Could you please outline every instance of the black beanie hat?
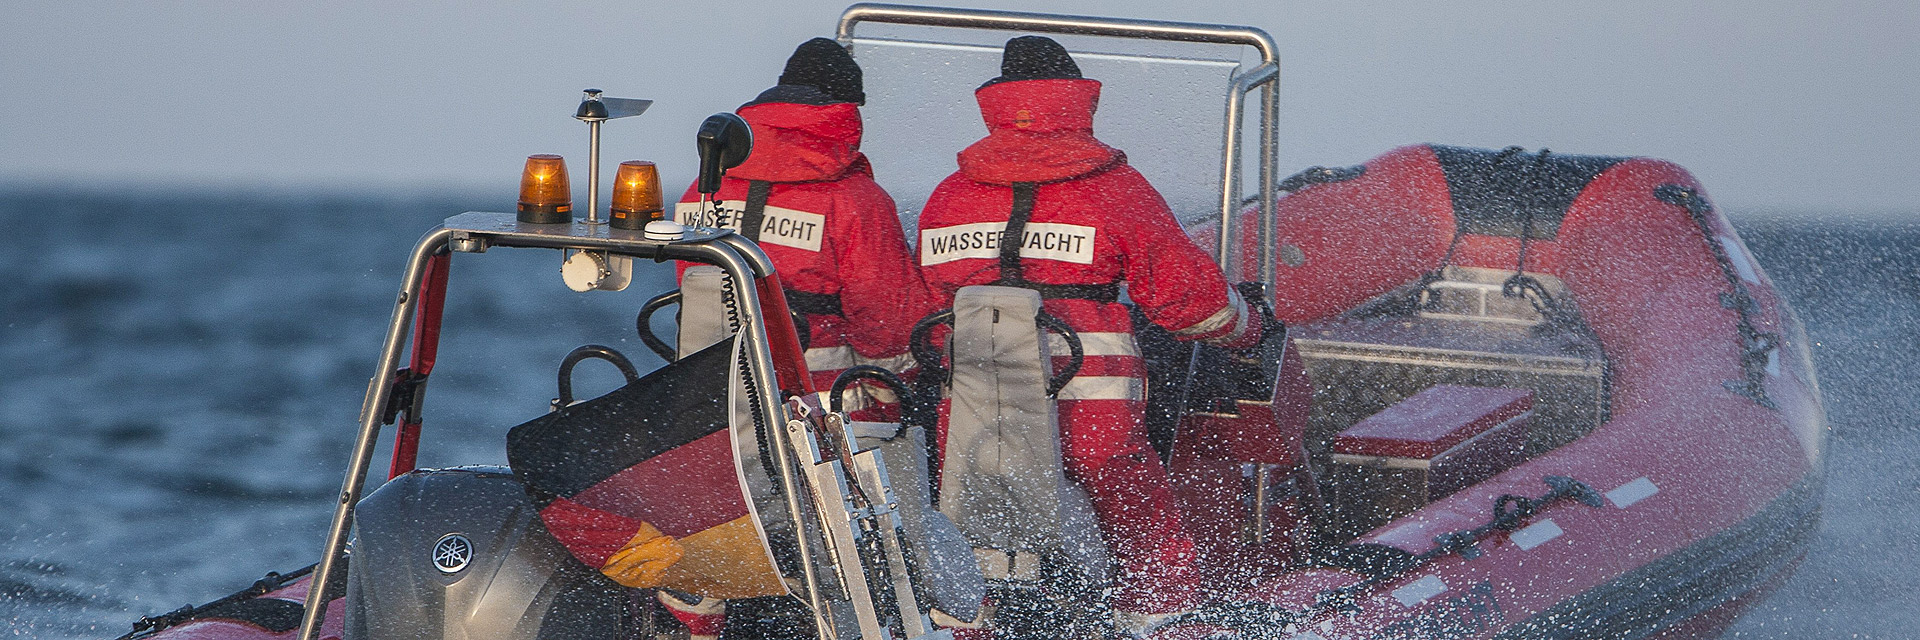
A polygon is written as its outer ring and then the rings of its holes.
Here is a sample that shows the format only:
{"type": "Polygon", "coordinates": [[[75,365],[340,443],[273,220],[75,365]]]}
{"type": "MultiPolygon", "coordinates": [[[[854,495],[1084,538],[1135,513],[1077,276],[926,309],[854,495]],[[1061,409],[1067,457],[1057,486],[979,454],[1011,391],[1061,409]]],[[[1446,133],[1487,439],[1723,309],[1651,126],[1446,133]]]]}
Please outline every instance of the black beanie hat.
{"type": "Polygon", "coordinates": [[[866,98],[863,88],[862,71],[849,53],[836,41],[825,38],[814,38],[801,44],[788,60],[778,80],[778,84],[816,87],[835,100],[864,105],[866,98]]]}
{"type": "Polygon", "coordinates": [[[1001,75],[985,83],[983,87],[1003,82],[1043,79],[1077,79],[1083,77],[1078,66],[1062,45],[1052,39],[1041,36],[1020,36],[1007,41],[1004,49],[1001,75]]]}

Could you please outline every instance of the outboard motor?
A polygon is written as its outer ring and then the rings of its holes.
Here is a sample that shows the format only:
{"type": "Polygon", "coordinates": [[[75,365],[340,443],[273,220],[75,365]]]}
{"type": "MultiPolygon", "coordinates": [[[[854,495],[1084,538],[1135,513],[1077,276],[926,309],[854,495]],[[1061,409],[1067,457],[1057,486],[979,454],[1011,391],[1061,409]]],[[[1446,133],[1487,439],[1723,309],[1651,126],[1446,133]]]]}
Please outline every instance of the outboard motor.
{"type": "Polygon", "coordinates": [[[624,588],[573,558],[545,529],[524,488],[505,467],[464,467],[415,471],[391,480],[363,500],[357,507],[346,598],[345,637],[349,640],[369,640],[390,638],[468,640],[537,640],[567,638],[623,638],[638,625],[635,609],[624,588]]]}

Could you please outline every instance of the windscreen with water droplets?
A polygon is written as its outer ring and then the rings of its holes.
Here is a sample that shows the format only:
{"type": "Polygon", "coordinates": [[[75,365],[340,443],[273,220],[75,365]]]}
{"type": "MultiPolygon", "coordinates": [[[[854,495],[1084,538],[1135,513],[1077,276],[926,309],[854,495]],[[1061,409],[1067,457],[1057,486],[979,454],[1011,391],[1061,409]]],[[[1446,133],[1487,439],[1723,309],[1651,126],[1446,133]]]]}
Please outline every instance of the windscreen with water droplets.
{"type": "MultiPolygon", "coordinates": [[[[1241,48],[1089,37],[1056,36],[1072,53],[1084,76],[1103,83],[1094,132],[1102,141],[1127,153],[1128,162],[1146,176],[1188,227],[1217,218],[1220,200],[1227,99],[1235,73],[1242,69],[1241,48]]],[[[899,27],[894,25],[862,25],[852,50],[864,73],[868,102],[863,109],[865,132],[863,149],[872,160],[878,181],[894,196],[911,238],[920,208],[938,183],[957,169],[955,154],[987,133],[972,92],[1000,72],[1001,42],[1021,34],[899,27]]],[[[1249,122],[1248,133],[1257,132],[1257,122],[1249,122]]],[[[1256,171],[1247,167],[1241,174],[1250,178],[1256,171]]],[[[1252,146],[1252,134],[1242,144],[1252,146]]]]}

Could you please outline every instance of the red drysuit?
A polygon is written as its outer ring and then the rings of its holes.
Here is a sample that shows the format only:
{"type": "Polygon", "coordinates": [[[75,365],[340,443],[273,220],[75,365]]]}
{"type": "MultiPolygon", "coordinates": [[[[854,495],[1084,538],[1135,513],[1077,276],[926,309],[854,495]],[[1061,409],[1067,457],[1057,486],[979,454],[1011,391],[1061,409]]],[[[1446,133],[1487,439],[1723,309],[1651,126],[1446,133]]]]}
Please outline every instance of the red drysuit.
{"type": "Polygon", "coordinates": [[[1157,191],[1113,149],[1093,138],[1091,126],[1101,84],[1093,80],[1074,78],[996,82],[975,92],[990,135],[958,154],[960,170],[937,186],[920,217],[919,265],[935,298],[949,304],[956,289],[968,285],[1009,284],[1041,290],[1046,310],[1078,331],[1087,355],[1082,370],[1057,396],[1066,473],[1088,492],[1108,543],[1125,572],[1111,604],[1127,612],[1160,613],[1193,608],[1196,583],[1193,542],[1180,523],[1166,472],[1145,435],[1145,374],[1126,307],[1113,301],[1119,282],[1147,318],[1182,338],[1246,347],[1258,341],[1259,325],[1209,256],[1190,241],[1157,191]],[[1018,201],[1030,213],[1011,274],[1003,272],[1000,240],[1018,201]]]}
{"type": "Polygon", "coordinates": [[[739,229],[758,184],[765,190],[763,216],[757,230],[742,231],[770,256],[788,290],[789,306],[806,315],[810,340],[805,357],[817,388],[824,391],[841,371],[856,364],[876,364],[898,372],[906,366],[907,335],[914,323],[930,310],[921,278],[912,263],[892,198],[874,182],[867,158],[858,151],[863,129],[857,105],[849,102],[826,102],[822,93],[781,86],[737,111],[752,127],[754,147],[746,162],[728,171],[716,198],[718,208],[702,212],[699,193],[690,187],[676,207],[676,220],[684,224],[739,229]],[[766,101],[780,96],[824,104],[766,101]]]}

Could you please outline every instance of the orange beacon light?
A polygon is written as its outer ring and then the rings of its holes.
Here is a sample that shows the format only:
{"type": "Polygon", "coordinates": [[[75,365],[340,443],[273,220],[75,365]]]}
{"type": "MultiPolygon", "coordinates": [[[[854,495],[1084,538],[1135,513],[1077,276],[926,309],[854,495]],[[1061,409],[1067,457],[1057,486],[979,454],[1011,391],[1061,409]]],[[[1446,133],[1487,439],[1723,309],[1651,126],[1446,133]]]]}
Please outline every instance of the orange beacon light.
{"type": "Polygon", "coordinates": [[[618,168],[613,189],[610,226],[621,229],[640,230],[649,222],[663,219],[662,194],[656,165],[651,161],[631,160],[620,163],[618,168]]]}
{"type": "Polygon", "coordinates": [[[551,154],[536,154],[528,157],[522,178],[518,203],[517,218],[520,222],[542,224],[570,223],[572,204],[568,176],[563,157],[551,154]]]}

